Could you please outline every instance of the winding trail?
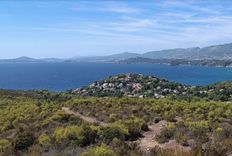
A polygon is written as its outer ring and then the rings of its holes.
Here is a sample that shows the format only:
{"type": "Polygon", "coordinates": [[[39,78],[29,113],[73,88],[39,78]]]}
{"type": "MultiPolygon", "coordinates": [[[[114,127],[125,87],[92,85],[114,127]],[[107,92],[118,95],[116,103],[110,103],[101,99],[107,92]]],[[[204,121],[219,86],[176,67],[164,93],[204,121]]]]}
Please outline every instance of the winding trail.
{"type": "Polygon", "coordinates": [[[160,121],[159,123],[153,124],[148,126],[149,130],[149,131],[142,133],[143,137],[138,140],[137,141],[138,145],[139,144],[140,149],[141,149],[145,152],[149,152],[149,151],[157,146],[159,147],[163,144],[159,144],[155,139],[155,136],[159,134],[160,134],[162,128],[166,126],[167,125],[166,121],[160,121]]]}
{"type": "MultiPolygon", "coordinates": [[[[155,138],[157,135],[161,133],[161,130],[162,128],[167,126],[167,121],[163,120],[158,123],[155,123],[148,126],[149,130],[149,131],[143,133],[143,137],[136,141],[138,143],[139,147],[144,153],[149,154],[153,148],[158,147],[162,149],[169,149],[174,151],[175,152],[180,151],[184,153],[192,152],[191,151],[191,147],[187,147],[183,146],[176,142],[176,140],[170,140],[166,143],[161,144],[156,141],[155,138]]],[[[176,155],[176,153],[173,153],[173,155],[176,155]]]]}
{"type": "Polygon", "coordinates": [[[108,126],[108,124],[104,122],[100,121],[93,117],[91,117],[85,116],[77,112],[71,110],[70,108],[66,107],[62,107],[62,110],[67,114],[68,114],[80,117],[81,119],[89,123],[96,124],[100,125],[100,126],[104,127],[108,126]]]}
{"type": "MultiPolygon", "coordinates": [[[[156,136],[161,133],[161,130],[162,128],[167,126],[168,122],[164,120],[160,121],[160,122],[152,124],[148,126],[149,130],[149,131],[143,133],[142,135],[143,137],[134,142],[138,143],[138,145],[141,151],[142,151],[146,154],[149,154],[153,148],[158,147],[162,149],[170,149],[176,151],[181,151],[184,153],[192,151],[190,147],[186,147],[181,145],[174,140],[169,140],[169,142],[162,144],[158,143],[155,139],[156,136]]],[[[77,112],[71,110],[70,108],[66,107],[62,107],[62,110],[66,113],[72,115],[78,116],[79,117],[83,120],[89,123],[96,124],[97,124],[103,127],[106,127],[110,124],[97,120],[96,118],[92,117],[85,116],[77,112]]],[[[173,155],[176,155],[174,152],[173,155]]]]}

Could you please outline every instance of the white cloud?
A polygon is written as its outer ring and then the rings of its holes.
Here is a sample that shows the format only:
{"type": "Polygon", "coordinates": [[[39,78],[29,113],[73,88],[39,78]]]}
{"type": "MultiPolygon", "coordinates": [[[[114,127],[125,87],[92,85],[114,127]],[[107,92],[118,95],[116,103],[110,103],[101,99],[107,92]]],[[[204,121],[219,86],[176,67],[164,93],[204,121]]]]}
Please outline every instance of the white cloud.
{"type": "MultiPolygon", "coordinates": [[[[220,6],[215,6],[208,5],[204,7],[192,1],[185,2],[175,1],[164,1],[161,8],[150,8],[146,10],[146,8],[127,4],[120,1],[119,3],[99,3],[94,6],[89,4],[81,4],[73,9],[77,11],[76,17],[70,18],[59,22],[47,24],[45,27],[43,24],[37,27],[25,28],[32,31],[43,32],[47,33],[54,32],[58,34],[64,34],[68,36],[74,36],[79,39],[77,44],[84,45],[99,45],[102,47],[106,47],[110,50],[118,49],[131,51],[130,49],[143,52],[147,50],[154,50],[170,48],[200,46],[205,46],[217,42],[223,42],[232,40],[232,15],[225,14],[225,10],[221,10],[220,6]],[[85,16],[82,14],[78,15],[78,10],[86,12],[91,11],[91,13],[85,16]],[[95,18],[99,13],[99,17],[101,17],[103,12],[107,14],[104,18],[95,18]],[[111,14],[107,17],[108,13],[114,13],[118,15],[111,14]],[[83,40],[86,36],[89,40],[83,40]]],[[[78,41],[75,40],[72,42],[70,38],[70,43],[74,43],[78,41]]]]}
{"type": "Polygon", "coordinates": [[[140,13],[141,11],[141,9],[131,8],[133,7],[119,6],[121,7],[115,6],[117,7],[113,6],[109,6],[105,8],[100,8],[97,10],[109,12],[122,13],[128,14],[135,13],[140,13]]]}
{"type": "Polygon", "coordinates": [[[108,28],[108,30],[110,30],[122,32],[130,32],[143,31],[145,29],[152,28],[156,23],[156,21],[151,19],[134,19],[132,20],[127,21],[115,22],[109,23],[108,28]]]}
{"type": "Polygon", "coordinates": [[[81,3],[77,6],[75,7],[71,7],[71,10],[84,11],[95,11],[108,12],[124,14],[138,14],[143,12],[143,9],[135,7],[130,6],[125,3],[123,3],[123,1],[118,2],[108,1],[104,1],[100,2],[95,5],[91,5],[91,3],[81,3]]]}
{"type": "Polygon", "coordinates": [[[184,0],[181,1],[179,0],[165,0],[160,3],[157,3],[161,5],[160,6],[169,8],[176,7],[187,7],[192,6],[190,5],[194,2],[191,0],[182,1],[184,0]]]}
{"type": "Polygon", "coordinates": [[[203,17],[197,18],[187,19],[186,22],[198,23],[213,24],[219,24],[219,25],[223,24],[227,24],[232,22],[232,16],[211,16],[209,17],[203,17]]]}

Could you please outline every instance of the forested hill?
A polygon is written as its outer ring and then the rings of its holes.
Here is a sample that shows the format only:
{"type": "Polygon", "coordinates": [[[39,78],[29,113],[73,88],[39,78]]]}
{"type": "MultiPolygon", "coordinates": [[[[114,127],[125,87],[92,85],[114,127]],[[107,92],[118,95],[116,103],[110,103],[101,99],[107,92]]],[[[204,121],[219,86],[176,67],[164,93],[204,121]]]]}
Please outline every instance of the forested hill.
{"type": "Polygon", "coordinates": [[[185,94],[188,89],[190,88],[189,86],[174,82],[171,82],[167,80],[158,78],[151,76],[147,76],[140,74],[122,74],[120,75],[112,76],[101,81],[97,81],[86,87],[80,88],[77,89],[73,91],[75,94],[83,96],[101,96],[99,97],[108,96],[116,96],[123,97],[121,96],[134,97],[152,97],[159,98],[164,97],[170,95],[174,95],[185,94]]]}
{"type": "Polygon", "coordinates": [[[232,92],[232,82],[228,81],[229,82],[223,82],[210,85],[206,86],[194,86],[186,85],[171,81],[151,76],[148,76],[140,74],[122,74],[120,75],[112,76],[100,81],[97,81],[88,86],[79,88],[74,90],[73,89],[73,93],[80,96],[84,96],[107,97],[128,97],[151,98],[161,98],[168,97],[184,99],[203,98],[210,100],[225,101],[231,100],[232,92]]]}
{"type": "Polygon", "coordinates": [[[71,59],[72,61],[76,61],[97,62],[115,62],[125,60],[127,59],[139,57],[151,59],[175,59],[196,60],[231,60],[232,58],[232,43],[227,43],[229,44],[214,45],[200,48],[200,47],[180,48],[151,51],[140,54],[136,53],[130,53],[128,52],[105,56],[92,57],[76,58],[71,59]]]}
{"type": "Polygon", "coordinates": [[[232,67],[232,62],[231,58],[230,60],[209,60],[205,59],[199,60],[179,59],[156,59],[141,57],[133,57],[135,58],[131,58],[123,60],[118,61],[117,63],[124,64],[166,64],[174,66],[185,65],[199,66],[216,67],[232,67]]]}
{"type": "Polygon", "coordinates": [[[154,51],[148,52],[143,54],[143,57],[151,58],[156,59],[161,59],[159,58],[166,59],[194,59],[199,60],[206,59],[211,60],[209,59],[224,60],[231,59],[232,57],[232,43],[227,43],[229,44],[215,45],[209,46],[201,48],[197,47],[189,48],[181,48],[164,50],[158,51],[154,51]]]}

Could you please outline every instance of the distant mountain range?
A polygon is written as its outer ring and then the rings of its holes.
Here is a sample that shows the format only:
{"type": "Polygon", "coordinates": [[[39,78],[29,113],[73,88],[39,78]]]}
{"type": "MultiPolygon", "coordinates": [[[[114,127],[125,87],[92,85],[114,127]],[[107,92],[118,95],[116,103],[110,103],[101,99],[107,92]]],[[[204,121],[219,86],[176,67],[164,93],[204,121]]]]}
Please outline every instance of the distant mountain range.
{"type": "Polygon", "coordinates": [[[106,56],[90,57],[76,59],[79,60],[83,61],[100,62],[116,62],[120,60],[124,60],[132,58],[141,57],[151,59],[178,59],[199,60],[228,60],[232,59],[232,43],[227,44],[210,46],[202,48],[199,47],[185,48],[170,49],[157,51],[152,51],[141,54],[136,53],[132,53],[126,52],[113,55],[106,56]]]}
{"type": "Polygon", "coordinates": [[[123,64],[165,64],[175,66],[184,65],[199,66],[216,67],[232,67],[232,62],[231,58],[230,60],[224,59],[226,60],[220,60],[210,59],[212,60],[206,59],[197,60],[183,59],[156,59],[140,57],[133,57],[135,58],[131,58],[123,60],[118,61],[118,63],[123,64]]]}
{"type": "Polygon", "coordinates": [[[126,52],[123,53],[116,54],[105,56],[99,56],[83,57],[75,57],[68,60],[71,61],[86,62],[115,62],[121,60],[125,60],[130,58],[139,57],[141,56],[141,54],[126,52]]]}
{"type": "Polygon", "coordinates": [[[37,59],[26,57],[18,57],[20,58],[10,59],[0,59],[0,62],[3,63],[13,63],[16,62],[14,63],[27,62],[40,62],[43,60],[37,59]]]}
{"type": "Polygon", "coordinates": [[[63,62],[66,60],[64,59],[52,58],[38,59],[27,57],[24,56],[22,57],[10,59],[0,59],[0,63],[36,63],[51,62],[63,62]]]}
{"type": "Polygon", "coordinates": [[[189,48],[183,48],[171,49],[156,51],[152,51],[141,54],[135,53],[126,52],[112,55],[105,56],[101,56],[79,57],[75,57],[68,59],[47,58],[45,59],[36,59],[27,57],[23,57],[12,59],[0,59],[1,64],[2,63],[7,63],[14,62],[18,63],[27,62],[33,63],[40,62],[110,62],[117,63],[127,59],[136,58],[157,59],[175,59],[196,60],[232,60],[232,43],[227,44],[210,46],[202,48],[197,47],[189,48]]]}

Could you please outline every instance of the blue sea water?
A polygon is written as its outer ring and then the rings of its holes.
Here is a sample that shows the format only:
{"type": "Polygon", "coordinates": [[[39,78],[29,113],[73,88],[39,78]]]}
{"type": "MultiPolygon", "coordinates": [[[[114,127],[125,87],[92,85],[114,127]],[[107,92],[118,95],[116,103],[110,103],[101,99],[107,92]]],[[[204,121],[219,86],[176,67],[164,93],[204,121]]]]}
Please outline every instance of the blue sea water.
{"type": "Polygon", "coordinates": [[[228,80],[232,80],[232,68],[201,67],[195,66],[173,66],[154,64],[117,64],[95,63],[14,63],[0,64],[0,88],[7,89],[21,89],[25,90],[38,89],[45,89],[53,91],[62,91],[88,85],[94,81],[103,79],[111,75],[126,73],[139,73],[147,75],[151,75],[170,80],[192,85],[205,85],[217,82],[228,80]]]}

